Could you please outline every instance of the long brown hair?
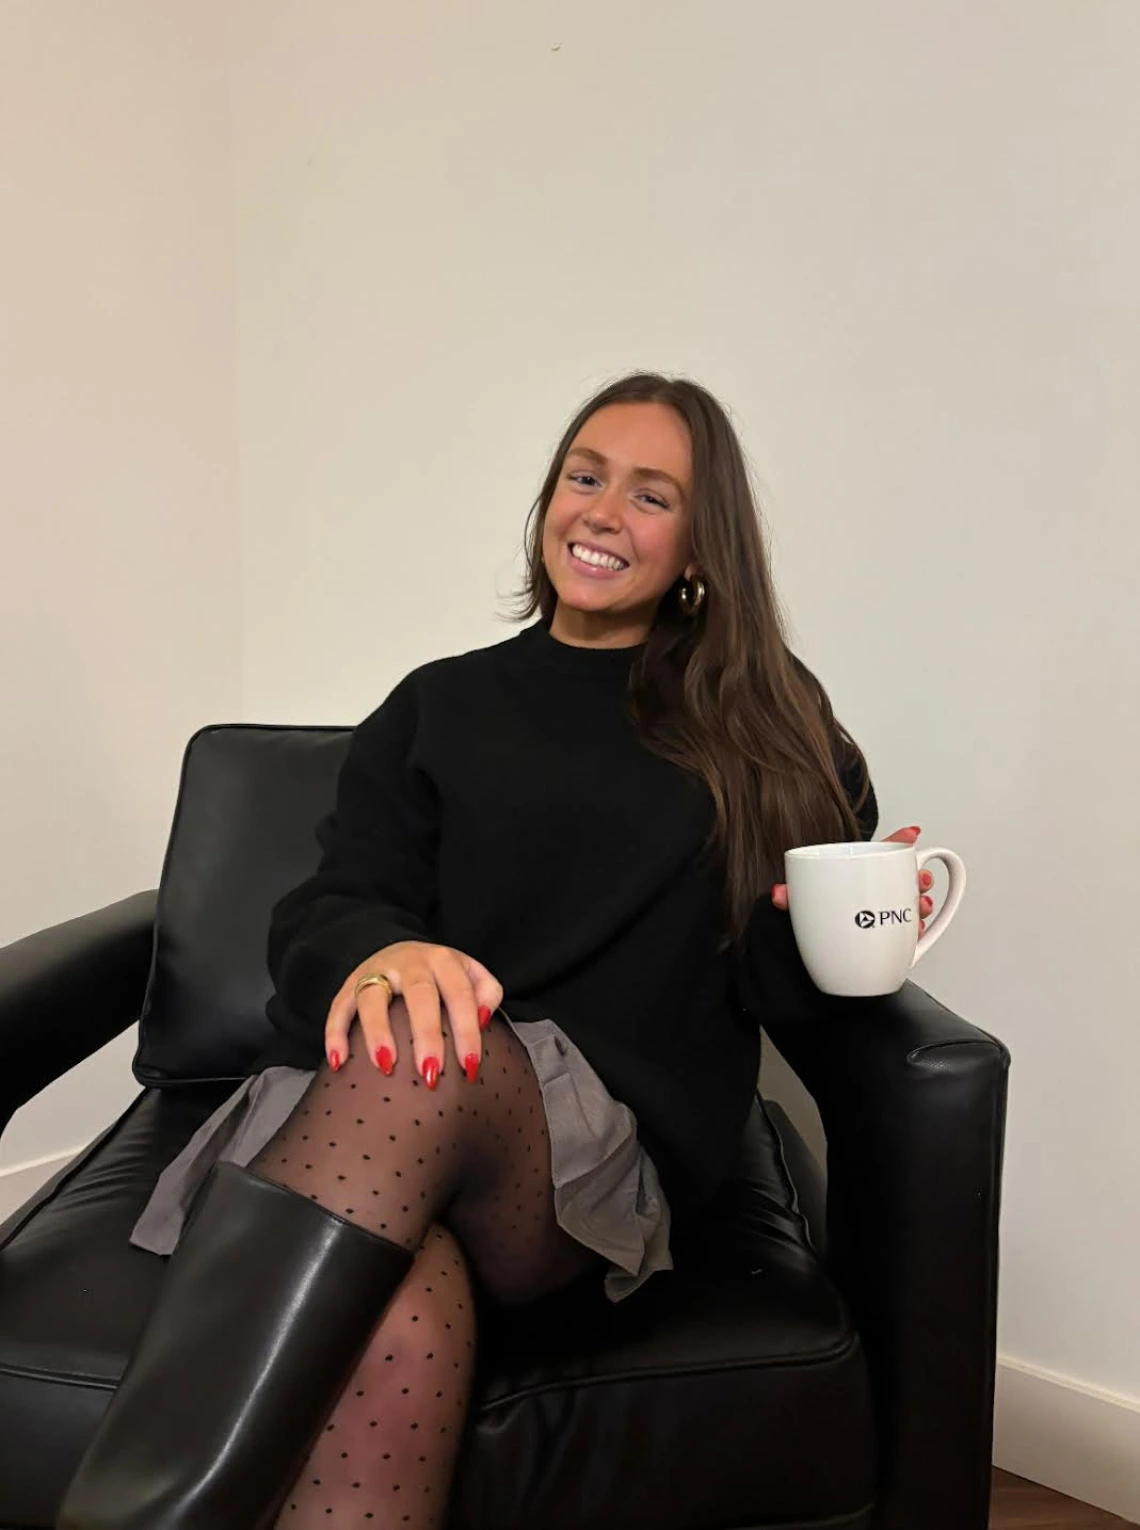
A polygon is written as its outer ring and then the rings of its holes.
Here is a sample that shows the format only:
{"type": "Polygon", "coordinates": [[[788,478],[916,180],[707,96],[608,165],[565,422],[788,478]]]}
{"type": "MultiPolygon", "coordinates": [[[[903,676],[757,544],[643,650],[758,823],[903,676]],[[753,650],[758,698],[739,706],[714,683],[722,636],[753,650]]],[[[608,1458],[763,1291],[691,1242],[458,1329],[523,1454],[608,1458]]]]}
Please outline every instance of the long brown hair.
{"type": "Polygon", "coordinates": [[[783,851],[796,845],[862,838],[856,812],[867,798],[868,780],[863,755],[836,719],[823,686],[786,645],[784,618],[776,598],[758,510],[739,440],[722,405],[692,380],[640,372],[608,384],[581,406],[564,432],[526,522],[525,545],[528,567],[513,615],[523,621],[539,612],[549,625],[558,599],[541,557],[545,517],[569,447],[590,415],[609,404],[648,401],[671,406],[687,425],[692,449],[692,542],[706,596],[695,619],[684,616],[678,601],[681,578],[661,599],[645,648],[631,670],[629,705],[639,733],[648,748],[705,780],[717,814],[708,842],[721,856],[725,875],[725,927],[722,950],[742,935],[754,905],[783,875],[783,851]],[[840,774],[859,782],[855,803],[850,802],[840,774]]]}

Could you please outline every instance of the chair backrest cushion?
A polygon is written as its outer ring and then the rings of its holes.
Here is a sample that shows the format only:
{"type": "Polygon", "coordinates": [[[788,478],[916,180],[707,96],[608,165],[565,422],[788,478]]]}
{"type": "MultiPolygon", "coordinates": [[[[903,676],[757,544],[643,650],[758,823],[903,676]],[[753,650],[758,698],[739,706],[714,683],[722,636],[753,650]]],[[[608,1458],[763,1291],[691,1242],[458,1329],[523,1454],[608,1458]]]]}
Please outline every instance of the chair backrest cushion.
{"type": "Polygon", "coordinates": [[[314,830],[334,803],[337,776],[351,737],[351,728],[235,724],[207,726],[192,736],[185,750],[173,824],[159,885],[152,964],[143,1007],[134,1070],[139,1082],[151,1086],[244,1078],[273,1034],[264,1010],[272,991],[267,965],[267,939],[272,905],[315,870],[320,854],[314,830]]]}

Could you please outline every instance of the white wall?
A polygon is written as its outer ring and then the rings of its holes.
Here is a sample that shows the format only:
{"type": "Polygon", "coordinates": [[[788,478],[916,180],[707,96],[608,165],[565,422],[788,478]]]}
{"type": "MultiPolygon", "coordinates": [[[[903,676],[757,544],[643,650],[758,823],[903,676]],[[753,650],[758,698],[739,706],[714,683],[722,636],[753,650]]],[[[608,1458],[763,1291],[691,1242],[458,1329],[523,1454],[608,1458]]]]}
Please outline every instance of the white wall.
{"type": "MultiPolygon", "coordinates": [[[[206,720],[240,715],[240,678],[230,130],[218,5],[18,0],[0,14],[0,670],[4,741],[0,756],[0,944],[158,883],[183,745],[206,720]]],[[[109,1120],[136,1091],[129,1074],[132,1037],[122,1037],[18,1114],[0,1144],[0,1170],[77,1147],[109,1120]]]]}
{"type": "MultiPolygon", "coordinates": [[[[96,845],[81,896],[70,870],[77,836],[96,834],[81,802],[54,842],[69,858],[66,880],[43,857],[44,827],[92,777],[63,752],[23,759],[5,797],[35,803],[17,862],[44,894],[21,928],[139,884],[157,864],[181,741],[196,721],[231,710],[239,649],[243,715],[258,720],[355,721],[416,661],[504,636],[494,599],[509,588],[526,509],[566,416],[594,383],[637,365],[686,371],[730,403],[767,495],[779,580],[800,644],[872,761],[887,830],[914,821],[967,856],[973,883],[955,931],[926,961],[921,980],[955,1009],[1006,1039],[1014,1054],[1006,1170],[1000,1345],[1011,1370],[1106,1393],[1120,1418],[1140,1396],[1136,1202],[1137,944],[1131,937],[1137,758],[1135,569],[1140,548],[1140,212],[1139,9],[1129,0],[1008,0],[990,7],[734,0],[701,9],[681,0],[501,0],[488,6],[242,1],[226,8],[234,117],[232,202],[209,12],[198,6],[101,8],[124,35],[144,29],[153,57],[99,44],[128,87],[115,106],[41,52],[59,110],[101,103],[133,172],[98,161],[113,209],[138,192],[116,247],[143,289],[122,374],[154,373],[157,329],[213,338],[190,378],[168,364],[144,396],[155,444],[145,470],[130,450],[86,465],[67,503],[69,536],[92,499],[119,516],[128,477],[134,548],[159,476],[178,497],[137,559],[146,590],[122,575],[113,617],[131,648],[94,693],[102,716],[132,686],[106,767],[99,781],[141,834],[135,862],[96,887],[115,857],[96,845]],[[170,603],[193,598],[172,572],[171,545],[217,593],[209,621],[179,641],[179,709],[140,629],[173,645],[170,603]],[[234,218],[237,409],[229,398],[225,242],[234,218]],[[242,582],[235,588],[228,451],[236,419],[242,582]],[[174,157],[195,215],[151,203],[174,157]],[[142,110],[161,125],[134,141],[129,119],[142,110]]],[[[102,329],[86,312],[79,345],[60,336],[53,395],[15,383],[19,405],[53,421],[102,355],[102,329]]],[[[62,142],[45,163],[73,192],[58,221],[66,237],[95,217],[80,200],[90,143],[62,142]]],[[[43,639],[9,717],[44,713],[43,639]]],[[[39,306],[53,311],[37,236],[27,256],[39,306]]],[[[68,608],[89,618],[96,598],[75,569],[68,608]]],[[[1111,1502],[1140,1514],[1135,1470],[1111,1502]]]]}

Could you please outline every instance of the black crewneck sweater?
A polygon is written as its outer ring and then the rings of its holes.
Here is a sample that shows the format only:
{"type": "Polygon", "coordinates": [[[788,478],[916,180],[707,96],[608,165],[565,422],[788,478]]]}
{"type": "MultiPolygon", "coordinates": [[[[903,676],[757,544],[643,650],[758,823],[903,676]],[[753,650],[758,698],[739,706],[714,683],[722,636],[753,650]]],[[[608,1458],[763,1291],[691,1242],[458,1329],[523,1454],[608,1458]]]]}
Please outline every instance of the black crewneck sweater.
{"type": "MultiPolygon", "coordinates": [[[[631,665],[640,648],[589,649],[561,643],[541,620],[499,644],[424,664],[412,672],[357,726],[338,780],[335,808],[317,829],[321,858],[317,871],[273,907],[268,963],[275,988],[266,1013],[279,1034],[259,1064],[319,1065],[328,1006],[349,972],[372,953],[400,939],[439,941],[480,959],[504,986],[503,1008],[516,1022],[553,1018],[582,1050],[611,1093],[632,1109],[677,1218],[696,1208],[729,1172],[756,1086],[764,1016],[807,1018],[828,1002],[811,984],[796,950],[787,916],[762,897],[741,943],[717,954],[724,884],[712,853],[701,850],[715,813],[705,783],[649,751],[640,740],[624,706],[631,665]]],[[[878,821],[872,794],[860,815],[868,838],[878,821]]]]}

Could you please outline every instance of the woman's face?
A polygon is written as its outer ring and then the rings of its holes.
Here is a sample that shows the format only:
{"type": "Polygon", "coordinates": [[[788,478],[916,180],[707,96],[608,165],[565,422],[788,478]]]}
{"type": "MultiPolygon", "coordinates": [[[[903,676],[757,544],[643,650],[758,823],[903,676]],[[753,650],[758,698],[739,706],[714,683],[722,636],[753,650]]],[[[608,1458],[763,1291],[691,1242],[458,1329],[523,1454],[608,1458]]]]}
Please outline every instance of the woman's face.
{"type": "Polygon", "coordinates": [[[567,451],[545,519],[542,543],[543,562],[559,597],[551,632],[564,641],[625,647],[645,640],[660,600],[681,574],[696,571],[691,544],[691,449],[687,425],[673,409],[660,403],[615,403],[599,409],[585,422],[567,451]]]}

